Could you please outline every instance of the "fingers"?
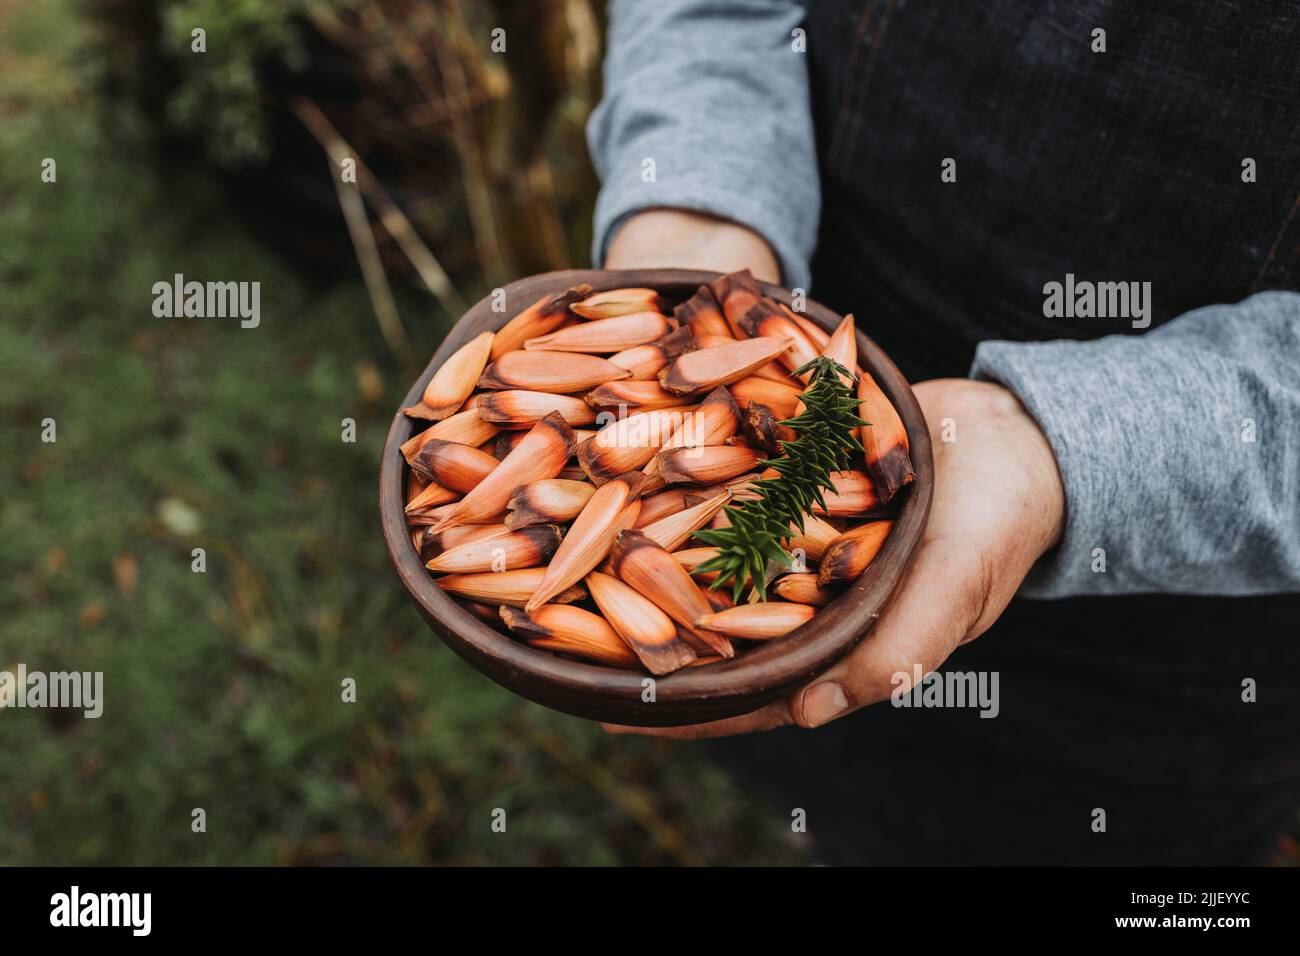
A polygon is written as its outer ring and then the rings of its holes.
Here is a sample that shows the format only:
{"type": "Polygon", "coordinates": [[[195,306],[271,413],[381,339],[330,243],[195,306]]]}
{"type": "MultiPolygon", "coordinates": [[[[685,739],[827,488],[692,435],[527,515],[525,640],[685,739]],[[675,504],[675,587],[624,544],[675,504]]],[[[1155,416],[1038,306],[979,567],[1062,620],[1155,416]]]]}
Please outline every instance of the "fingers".
{"type": "Polygon", "coordinates": [[[724,737],[764,731],[793,723],[789,700],[781,699],[750,713],[733,718],[679,727],[633,727],[611,724],[601,724],[606,731],[613,734],[634,734],[657,737],[692,740],[724,737]]]}
{"type": "Polygon", "coordinates": [[[888,699],[896,687],[911,688],[917,664],[922,677],[939,666],[966,637],[982,613],[984,601],[984,576],[976,561],[938,538],[921,545],[916,561],[895,600],[872,633],[854,651],[811,684],[792,695],[789,710],[797,725],[807,728],[817,727],[869,704],[888,699]]]}
{"type": "Polygon", "coordinates": [[[927,532],[909,572],[873,633],[824,675],[794,693],[785,705],[772,705],[740,718],[684,728],[663,729],[609,728],[613,730],[689,739],[752,732],[790,723],[809,729],[912,688],[916,681],[937,669],[956,647],[986,631],[1005,608],[1031,566],[1052,540],[1051,521],[1065,507],[1048,482],[1042,479],[1036,451],[1024,449],[1026,427],[1035,431],[1029,444],[1046,444],[1033,424],[1004,389],[960,380],[925,382],[916,388],[932,427],[948,416],[961,415],[965,436],[961,444],[935,442],[936,493],[927,532]],[[1029,507],[1045,494],[1049,502],[1043,508],[1029,507]]]}
{"type": "Polygon", "coordinates": [[[603,723],[606,732],[689,740],[716,738],[763,731],[790,724],[810,729],[889,697],[897,686],[911,687],[918,664],[922,676],[937,668],[974,628],[982,613],[987,579],[977,559],[944,538],[928,539],[919,549],[914,565],[890,608],[874,630],[853,652],[808,686],[785,699],[738,717],[683,727],[630,727],[603,723]]]}

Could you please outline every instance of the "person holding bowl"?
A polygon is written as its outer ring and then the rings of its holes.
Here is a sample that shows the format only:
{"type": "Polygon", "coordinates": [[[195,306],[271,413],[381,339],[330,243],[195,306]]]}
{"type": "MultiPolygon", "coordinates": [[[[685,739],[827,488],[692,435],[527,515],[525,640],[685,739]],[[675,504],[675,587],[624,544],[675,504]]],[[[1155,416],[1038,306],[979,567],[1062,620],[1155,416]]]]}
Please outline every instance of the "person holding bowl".
{"type": "Polygon", "coordinates": [[[689,728],[610,730],[718,740],[718,754],[805,813],[828,863],[1243,863],[1261,861],[1300,805],[1300,196],[1293,157],[1300,154],[1300,11],[1242,0],[1176,16],[1128,3],[905,4],[899,0],[750,0],[722,5],[701,0],[612,0],[603,99],[588,125],[592,154],[603,183],[595,214],[594,262],[606,268],[750,269],[756,277],[806,291],[839,312],[850,312],[912,380],[933,434],[936,473],[933,512],[913,566],[872,635],[833,668],[788,698],[745,716],[689,728]],[[918,674],[942,669],[998,675],[996,720],[962,707],[893,707],[918,674]]]}

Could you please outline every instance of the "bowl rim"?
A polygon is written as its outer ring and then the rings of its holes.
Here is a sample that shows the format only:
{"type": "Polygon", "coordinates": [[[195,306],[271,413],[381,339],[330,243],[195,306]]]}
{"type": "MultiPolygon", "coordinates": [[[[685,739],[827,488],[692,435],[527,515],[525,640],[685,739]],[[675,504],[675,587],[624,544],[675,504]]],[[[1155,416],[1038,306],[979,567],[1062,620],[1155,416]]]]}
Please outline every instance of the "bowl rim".
{"type": "MultiPolygon", "coordinates": [[[[381,525],[390,558],[408,594],[446,644],[488,676],[525,697],[576,715],[595,719],[632,718],[645,725],[669,725],[696,722],[683,717],[688,710],[745,713],[822,673],[868,635],[903,576],[924,530],[933,496],[933,466],[930,436],[924,415],[905,377],[874,342],[858,329],[858,362],[871,374],[898,411],[907,432],[915,476],[881,552],[860,577],[802,627],[730,660],[652,678],[648,674],[570,660],[516,641],[479,620],[438,587],[419,560],[404,516],[407,464],[399,446],[426,425],[397,411],[387,434],[380,465],[379,498],[381,525]],[[653,680],[653,701],[642,701],[648,680],[653,680]],[[726,702],[751,704],[739,710],[728,709],[726,702]]],[[[518,280],[485,296],[456,322],[405,396],[402,408],[417,403],[433,373],[457,349],[483,330],[498,329],[540,296],[585,283],[597,291],[626,287],[685,287],[685,294],[718,278],[721,273],[676,269],[570,270],[545,273],[518,280]],[[511,307],[493,311],[502,297],[511,307]]],[[[802,313],[829,332],[843,318],[810,298],[802,313]]],[[[782,287],[760,282],[765,294],[790,306],[794,294],[782,287]]]]}

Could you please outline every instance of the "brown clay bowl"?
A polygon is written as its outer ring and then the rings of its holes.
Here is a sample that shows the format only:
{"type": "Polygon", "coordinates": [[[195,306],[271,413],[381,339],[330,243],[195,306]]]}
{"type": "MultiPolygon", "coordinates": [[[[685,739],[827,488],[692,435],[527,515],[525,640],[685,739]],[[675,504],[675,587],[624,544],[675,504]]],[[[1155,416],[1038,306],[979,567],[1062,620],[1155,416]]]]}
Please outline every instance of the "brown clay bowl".
{"type": "MultiPolygon", "coordinates": [[[[648,675],[572,660],[521,643],[481,622],[443,592],[419,561],[403,516],[407,467],[399,446],[428,423],[414,421],[397,411],[384,447],[380,476],[380,511],[384,538],[398,577],[431,627],[460,656],[501,685],[530,700],[576,716],[627,725],[678,726],[744,714],[789,693],[819,675],[868,636],[903,575],[924,529],[933,493],[933,466],[930,438],[921,409],[904,377],[873,341],[858,332],[858,358],[898,409],[908,434],[916,480],[898,495],[903,500],[894,528],[875,561],[845,592],[798,630],[725,662],[681,670],[655,680],[653,703],[642,700],[648,675]]],[[[403,407],[415,404],[437,368],[460,346],[485,330],[495,330],[541,296],[586,282],[598,291],[622,287],[653,287],[674,300],[684,300],[718,275],[699,271],[665,269],[616,271],[581,270],[554,272],[522,279],[506,287],[507,312],[492,312],[490,299],[481,300],[456,324],[404,399],[403,407]]],[[[805,314],[830,332],[842,318],[810,299],[805,314]]],[[[792,294],[781,287],[764,284],[764,293],[789,305],[792,294]]]]}

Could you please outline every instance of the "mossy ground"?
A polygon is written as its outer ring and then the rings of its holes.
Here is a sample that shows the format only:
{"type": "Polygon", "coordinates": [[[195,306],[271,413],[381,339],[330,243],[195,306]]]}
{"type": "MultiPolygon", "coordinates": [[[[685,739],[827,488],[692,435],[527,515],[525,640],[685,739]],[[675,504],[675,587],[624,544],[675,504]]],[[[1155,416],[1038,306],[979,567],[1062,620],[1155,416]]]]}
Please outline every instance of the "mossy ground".
{"type": "MultiPolygon", "coordinates": [[[[101,105],[75,65],[83,28],[70,3],[0,3],[0,424],[0,669],[104,671],[106,704],[99,721],[56,710],[0,711],[0,864],[544,863],[804,862],[807,838],[791,835],[788,814],[741,794],[694,746],[608,737],[595,726],[526,703],[481,677],[441,645],[410,606],[387,565],[376,517],[376,468],[387,419],[412,375],[389,359],[358,275],[321,289],[250,233],[212,180],[133,150],[120,130],[109,138],[101,105]],[[261,326],[245,331],[232,319],[155,319],[150,286],[179,272],[193,278],[261,281],[261,326]],[[339,687],[346,676],[357,681],[358,702],[343,704],[339,687]],[[44,157],[57,161],[57,183],[39,180],[44,157]],[[192,548],[206,549],[207,573],[191,571],[192,548]],[[359,423],[354,445],[340,440],[343,418],[359,423]],[[207,833],[191,832],[192,809],[206,810],[207,833]],[[504,835],[490,828],[495,807],[508,811],[504,835]],[[57,442],[40,440],[46,418],[56,422],[57,442]]],[[[447,327],[426,298],[410,294],[400,304],[418,352],[427,355],[447,327]]]]}

